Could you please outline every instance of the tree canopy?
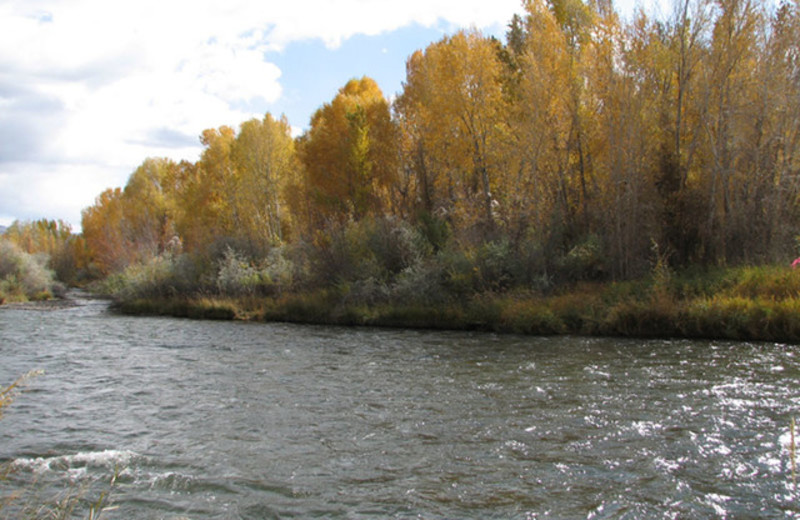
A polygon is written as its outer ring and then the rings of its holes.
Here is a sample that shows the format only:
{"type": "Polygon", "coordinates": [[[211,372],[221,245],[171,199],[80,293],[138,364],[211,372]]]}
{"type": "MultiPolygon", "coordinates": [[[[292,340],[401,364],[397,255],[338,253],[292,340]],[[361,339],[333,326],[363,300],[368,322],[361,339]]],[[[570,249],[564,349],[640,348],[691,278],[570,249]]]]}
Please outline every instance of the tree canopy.
{"type": "Polygon", "coordinates": [[[96,268],[106,274],[169,252],[219,257],[227,246],[256,261],[283,246],[331,248],[318,237],[364,222],[400,221],[416,230],[433,245],[419,254],[433,254],[446,244],[468,256],[488,244],[503,244],[504,251],[528,262],[523,272],[568,279],[635,277],[650,270],[657,258],[675,266],[781,261],[793,254],[798,220],[800,122],[800,22],[797,2],[788,0],[775,9],[760,0],[685,0],[675,4],[674,13],[660,20],[639,9],[630,21],[622,21],[609,2],[574,0],[526,0],[523,15],[512,18],[505,43],[474,30],[461,30],[410,55],[402,88],[392,103],[369,76],[350,80],[314,114],[304,135],[292,139],[289,122],[269,115],[242,123],[237,130],[224,126],[202,132],[203,155],[194,163],[149,158],[132,174],[126,188],[105,191],[83,215],[84,236],[96,268]]]}

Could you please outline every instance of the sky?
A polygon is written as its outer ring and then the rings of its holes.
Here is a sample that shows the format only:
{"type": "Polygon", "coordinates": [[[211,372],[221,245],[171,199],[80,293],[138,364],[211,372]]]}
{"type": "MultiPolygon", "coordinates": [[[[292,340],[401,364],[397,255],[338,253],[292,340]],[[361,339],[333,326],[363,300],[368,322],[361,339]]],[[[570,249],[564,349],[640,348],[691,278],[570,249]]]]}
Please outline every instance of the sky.
{"type": "Polygon", "coordinates": [[[414,52],[461,28],[475,28],[502,38],[513,14],[522,12],[520,0],[225,0],[0,0],[0,226],[17,220],[62,219],[80,231],[80,213],[106,188],[125,186],[128,177],[148,156],[196,161],[202,149],[198,137],[204,129],[227,125],[235,128],[250,118],[285,114],[297,135],[307,128],[312,112],[333,98],[348,79],[371,76],[389,99],[401,91],[406,59],[414,52]]]}

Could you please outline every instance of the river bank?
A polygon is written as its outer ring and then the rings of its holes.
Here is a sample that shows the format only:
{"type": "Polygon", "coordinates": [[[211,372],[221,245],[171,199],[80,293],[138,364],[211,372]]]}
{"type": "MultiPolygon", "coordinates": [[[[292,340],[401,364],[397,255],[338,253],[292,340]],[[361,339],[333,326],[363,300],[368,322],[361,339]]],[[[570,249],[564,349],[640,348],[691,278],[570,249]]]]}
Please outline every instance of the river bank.
{"type": "Polygon", "coordinates": [[[253,295],[223,296],[137,297],[117,300],[114,307],[119,312],[135,315],[165,315],[188,318],[286,322],[336,325],[484,331],[538,335],[560,334],[606,336],[709,338],[800,342],[800,273],[781,266],[764,266],[653,276],[642,280],[617,283],[580,283],[547,295],[518,290],[501,293],[492,292],[444,298],[436,303],[392,301],[357,301],[342,291],[291,292],[271,297],[253,295]]]}

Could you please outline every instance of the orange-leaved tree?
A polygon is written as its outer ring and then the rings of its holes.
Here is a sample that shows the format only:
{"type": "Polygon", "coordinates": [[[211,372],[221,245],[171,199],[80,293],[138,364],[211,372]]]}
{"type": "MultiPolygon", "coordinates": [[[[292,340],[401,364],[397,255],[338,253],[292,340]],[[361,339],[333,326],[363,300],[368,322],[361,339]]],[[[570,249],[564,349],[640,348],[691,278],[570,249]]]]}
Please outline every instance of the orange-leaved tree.
{"type": "Polygon", "coordinates": [[[351,218],[357,220],[369,215],[378,215],[388,210],[390,189],[396,178],[398,162],[396,153],[397,131],[391,117],[389,106],[376,82],[370,78],[352,79],[340,90],[331,102],[318,109],[311,120],[311,127],[301,140],[300,156],[306,172],[306,184],[315,222],[331,220],[340,222],[351,218]]]}

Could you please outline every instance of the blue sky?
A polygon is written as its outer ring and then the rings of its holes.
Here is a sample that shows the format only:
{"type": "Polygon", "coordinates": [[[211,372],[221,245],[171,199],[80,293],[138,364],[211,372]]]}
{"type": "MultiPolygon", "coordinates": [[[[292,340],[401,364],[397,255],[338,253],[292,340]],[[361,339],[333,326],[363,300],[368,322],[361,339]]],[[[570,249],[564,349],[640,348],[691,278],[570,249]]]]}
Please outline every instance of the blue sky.
{"type": "Polygon", "coordinates": [[[258,0],[139,0],[125,3],[106,0],[1,0],[0,5],[0,224],[43,218],[65,220],[79,231],[80,213],[105,188],[123,186],[131,172],[147,157],[166,157],[196,161],[201,150],[198,138],[203,129],[225,125],[236,127],[249,118],[285,114],[297,133],[307,127],[311,115],[351,78],[367,75],[376,80],[388,98],[400,92],[405,73],[405,62],[409,55],[459,28],[474,27],[501,38],[513,14],[522,12],[520,0],[408,0],[399,3],[382,0],[258,0]]]}
{"type": "Polygon", "coordinates": [[[292,43],[282,52],[267,54],[267,59],[275,63],[282,71],[281,81],[283,89],[281,99],[266,106],[267,110],[285,113],[294,128],[304,128],[308,126],[310,117],[319,106],[332,99],[335,94],[349,79],[367,75],[376,80],[386,96],[390,97],[400,92],[405,75],[405,61],[415,50],[423,48],[429,43],[440,39],[449,32],[440,27],[428,27],[412,24],[389,33],[376,36],[356,35],[343,42],[338,48],[328,49],[320,39],[292,43]]]}

